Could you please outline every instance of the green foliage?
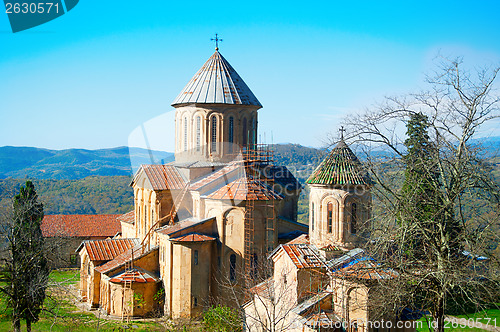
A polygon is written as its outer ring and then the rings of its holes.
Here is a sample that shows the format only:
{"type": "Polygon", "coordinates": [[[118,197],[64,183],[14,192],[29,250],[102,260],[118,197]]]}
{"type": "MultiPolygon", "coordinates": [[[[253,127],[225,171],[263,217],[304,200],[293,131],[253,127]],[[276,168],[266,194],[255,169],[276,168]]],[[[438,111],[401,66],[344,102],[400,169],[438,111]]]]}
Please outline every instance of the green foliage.
{"type": "Polygon", "coordinates": [[[203,322],[207,330],[213,332],[238,332],[242,331],[242,324],[237,311],[229,307],[221,305],[216,306],[211,308],[205,313],[203,318],[203,322]]]}
{"type": "MultiPolygon", "coordinates": [[[[133,191],[129,185],[131,178],[127,176],[93,176],[78,180],[31,180],[37,186],[40,199],[44,204],[44,209],[46,214],[115,214],[126,213],[133,209],[133,191]]],[[[18,191],[24,180],[18,179],[5,179],[0,181],[0,201],[3,205],[7,205],[14,192],[18,191]]]]}
{"type": "Polygon", "coordinates": [[[407,152],[403,159],[406,165],[405,173],[405,177],[402,189],[402,197],[401,201],[404,205],[402,221],[419,222],[424,222],[438,217],[438,211],[442,203],[439,191],[439,175],[433,160],[436,156],[437,151],[431,144],[428,134],[428,130],[429,126],[427,117],[421,113],[417,113],[412,115],[407,124],[407,134],[408,138],[405,141],[407,152]]]}
{"type": "Polygon", "coordinates": [[[45,255],[45,245],[40,226],[44,215],[43,204],[40,203],[32,182],[27,181],[25,186],[20,188],[20,193],[13,198],[13,209],[12,222],[6,226],[6,236],[9,255],[3,273],[3,279],[7,284],[1,288],[8,301],[8,307],[12,309],[12,319],[15,329],[19,331],[20,320],[24,319],[29,327],[33,321],[37,323],[45,297],[45,291],[47,287],[48,277],[50,272],[45,255]]]}

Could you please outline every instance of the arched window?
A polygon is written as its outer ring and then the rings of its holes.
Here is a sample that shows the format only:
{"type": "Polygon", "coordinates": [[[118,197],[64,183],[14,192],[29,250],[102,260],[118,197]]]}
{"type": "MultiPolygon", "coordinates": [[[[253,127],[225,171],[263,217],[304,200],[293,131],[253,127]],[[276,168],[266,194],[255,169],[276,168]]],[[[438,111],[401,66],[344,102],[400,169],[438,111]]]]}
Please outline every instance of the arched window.
{"type": "Polygon", "coordinates": [[[242,138],[243,146],[246,146],[247,144],[248,135],[247,130],[247,120],[245,117],[243,120],[243,128],[242,133],[243,137],[242,138]]]}
{"type": "Polygon", "coordinates": [[[229,136],[228,138],[229,146],[229,152],[232,153],[233,148],[232,146],[234,142],[234,118],[231,116],[229,119],[229,128],[228,132],[229,136]]]}
{"type": "Polygon", "coordinates": [[[351,232],[352,234],[356,234],[357,220],[357,205],[356,203],[352,203],[351,208],[351,232]]]}
{"type": "Polygon", "coordinates": [[[198,116],[196,119],[196,151],[200,151],[201,143],[201,116],[198,116]]]}
{"type": "Polygon", "coordinates": [[[311,205],[311,227],[313,232],[314,230],[314,222],[315,224],[314,217],[314,209],[315,207],[313,202],[311,205]]]}
{"type": "Polygon", "coordinates": [[[187,117],[184,117],[184,151],[187,151],[188,147],[188,122],[187,117]]]}
{"type": "Polygon", "coordinates": [[[230,281],[235,281],[236,279],[236,256],[235,254],[231,254],[230,257],[230,277],[230,281]]]}
{"type": "Polygon", "coordinates": [[[212,116],[211,121],[211,148],[212,152],[216,152],[217,150],[217,118],[214,116],[212,116]]]}
{"type": "Polygon", "coordinates": [[[328,233],[332,233],[333,229],[333,203],[331,202],[330,201],[327,205],[327,221],[328,233]]]}

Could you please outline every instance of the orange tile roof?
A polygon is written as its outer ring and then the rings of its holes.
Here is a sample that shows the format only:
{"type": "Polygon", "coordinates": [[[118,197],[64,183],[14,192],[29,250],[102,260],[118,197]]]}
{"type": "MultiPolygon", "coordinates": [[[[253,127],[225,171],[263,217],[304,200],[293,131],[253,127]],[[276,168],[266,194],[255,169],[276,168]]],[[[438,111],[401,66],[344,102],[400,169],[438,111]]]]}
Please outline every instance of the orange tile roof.
{"type": "Polygon", "coordinates": [[[130,224],[134,224],[135,222],[135,211],[133,210],[129,212],[119,216],[117,219],[121,222],[125,222],[130,224]]]}
{"type": "Polygon", "coordinates": [[[84,241],[76,251],[79,252],[83,248],[85,248],[88,254],[91,261],[108,261],[113,259],[120,254],[138,244],[138,239],[107,239],[103,240],[94,240],[84,241]]]}
{"type": "Polygon", "coordinates": [[[248,179],[249,178],[240,178],[205,196],[208,198],[215,199],[242,200],[272,200],[283,199],[283,197],[278,193],[261,181],[248,179]]]}
{"type": "Polygon", "coordinates": [[[104,214],[100,215],[45,215],[41,225],[42,233],[44,237],[111,237],[121,231],[121,225],[117,218],[121,215],[115,214],[104,214]]]}
{"type": "Polygon", "coordinates": [[[96,271],[100,273],[107,273],[112,271],[122,266],[126,263],[131,261],[133,256],[134,261],[149,254],[150,253],[156,250],[158,250],[158,246],[153,247],[149,250],[145,249],[140,245],[136,245],[136,246],[125,251],[117,256],[112,260],[106,263],[95,268],[96,271]]]}
{"type": "MultiPolygon", "coordinates": [[[[171,165],[157,165],[153,164],[151,165],[142,165],[141,168],[151,183],[154,190],[161,190],[182,189],[187,184],[184,178],[176,167],[171,165]]],[[[140,175],[140,171],[136,173],[140,175]]]]}
{"type": "Polygon", "coordinates": [[[198,242],[213,241],[217,239],[216,237],[209,236],[204,234],[194,233],[191,233],[184,235],[170,239],[170,241],[179,242],[198,242]]]}
{"type": "Polygon", "coordinates": [[[122,283],[126,281],[137,283],[141,283],[158,282],[159,278],[155,276],[151,273],[142,269],[135,268],[131,270],[119,273],[111,278],[110,282],[118,283],[122,283]]]}
{"type": "Polygon", "coordinates": [[[309,238],[308,234],[302,234],[296,238],[286,243],[287,245],[296,244],[309,244],[309,238]]]}

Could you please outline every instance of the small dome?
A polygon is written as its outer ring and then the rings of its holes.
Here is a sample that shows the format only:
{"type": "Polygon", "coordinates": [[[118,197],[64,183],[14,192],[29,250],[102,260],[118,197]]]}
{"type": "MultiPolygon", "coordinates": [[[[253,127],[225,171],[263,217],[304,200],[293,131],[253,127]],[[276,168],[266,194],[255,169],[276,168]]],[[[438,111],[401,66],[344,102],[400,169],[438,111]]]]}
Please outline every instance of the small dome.
{"type": "Polygon", "coordinates": [[[173,102],[172,106],[184,104],[200,103],[213,104],[230,104],[251,105],[261,107],[262,106],[255,96],[238,74],[222,55],[217,50],[215,52],[189,82],[173,102]]]}
{"type": "Polygon", "coordinates": [[[361,163],[352,151],[342,139],[321,163],[307,180],[306,183],[311,184],[334,185],[370,185],[371,182],[366,171],[364,171],[361,163]]]}

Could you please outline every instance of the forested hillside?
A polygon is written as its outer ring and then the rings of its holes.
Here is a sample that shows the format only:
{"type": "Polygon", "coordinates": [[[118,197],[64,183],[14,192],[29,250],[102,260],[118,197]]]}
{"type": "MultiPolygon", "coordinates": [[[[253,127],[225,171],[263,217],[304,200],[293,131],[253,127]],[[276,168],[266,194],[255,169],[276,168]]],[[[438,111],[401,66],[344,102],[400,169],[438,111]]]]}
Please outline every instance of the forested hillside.
{"type": "MultiPolygon", "coordinates": [[[[58,151],[33,148],[22,148],[0,147],[0,174],[21,174],[18,178],[11,176],[5,179],[0,179],[0,202],[7,205],[10,197],[19,190],[20,185],[24,183],[26,178],[31,178],[43,202],[46,214],[77,214],[124,213],[133,209],[133,195],[132,190],[129,186],[132,174],[127,147],[102,150],[85,150],[75,149],[58,151]],[[123,175],[103,175],[106,169],[112,174],[125,174],[123,175]]],[[[298,221],[308,223],[308,190],[305,181],[324,156],[325,151],[293,144],[277,144],[272,146],[275,163],[286,165],[304,186],[298,208],[298,221]]],[[[167,162],[171,160],[172,154],[154,151],[150,155],[148,150],[134,148],[131,154],[133,161],[136,165],[152,161],[157,162],[167,162]]],[[[500,157],[490,159],[492,174],[500,182],[500,157]]],[[[495,144],[491,147],[496,149],[499,145],[495,144]]]]}
{"type": "MultiPolygon", "coordinates": [[[[166,163],[172,160],[173,154],[159,151],[149,151],[145,149],[121,147],[112,149],[93,150],[73,149],[59,151],[26,147],[0,147],[0,202],[7,205],[10,197],[15,194],[28,177],[32,180],[43,202],[46,214],[77,214],[124,213],[130,211],[133,207],[133,195],[132,190],[129,186],[132,174],[131,162],[136,167],[141,164],[150,163],[166,163]]],[[[321,151],[316,149],[293,144],[273,145],[275,163],[288,165],[292,171],[303,183],[314,166],[321,158],[321,151]]]]}
{"type": "MultiPolygon", "coordinates": [[[[74,180],[59,180],[31,179],[41,200],[44,204],[44,210],[46,214],[111,214],[126,213],[133,209],[133,195],[132,188],[128,186],[132,178],[128,176],[93,176],[82,179],[74,180]]],[[[10,200],[13,195],[19,192],[19,187],[26,181],[23,179],[4,179],[0,181],[0,202],[3,206],[10,203],[10,200]]]]}

